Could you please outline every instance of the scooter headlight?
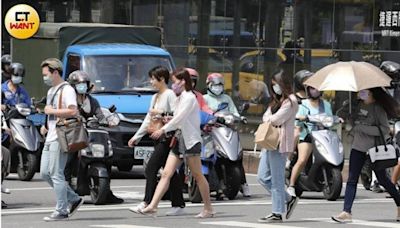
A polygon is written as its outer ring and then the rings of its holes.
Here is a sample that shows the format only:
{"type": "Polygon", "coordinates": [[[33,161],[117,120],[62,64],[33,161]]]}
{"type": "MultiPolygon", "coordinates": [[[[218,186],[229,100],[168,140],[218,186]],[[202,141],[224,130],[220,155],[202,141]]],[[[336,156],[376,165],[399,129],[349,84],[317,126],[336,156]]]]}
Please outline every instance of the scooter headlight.
{"type": "Polygon", "coordinates": [[[321,152],[321,153],[328,154],[328,152],[322,144],[316,140],[315,139],[315,143],[317,150],[321,152]]]}
{"type": "Polygon", "coordinates": [[[106,156],[105,155],[105,149],[104,145],[100,144],[93,144],[91,145],[91,149],[93,156],[94,157],[98,157],[98,158],[106,156]]]}
{"type": "Polygon", "coordinates": [[[330,128],[333,126],[334,122],[334,118],[331,116],[328,116],[324,117],[322,121],[322,125],[325,127],[330,128]]]}
{"type": "Polygon", "coordinates": [[[234,116],[232,115],[226,115],[228,116],[224,116],[225,122],[227,125],[232,125],[234,122],[234,116]]]}

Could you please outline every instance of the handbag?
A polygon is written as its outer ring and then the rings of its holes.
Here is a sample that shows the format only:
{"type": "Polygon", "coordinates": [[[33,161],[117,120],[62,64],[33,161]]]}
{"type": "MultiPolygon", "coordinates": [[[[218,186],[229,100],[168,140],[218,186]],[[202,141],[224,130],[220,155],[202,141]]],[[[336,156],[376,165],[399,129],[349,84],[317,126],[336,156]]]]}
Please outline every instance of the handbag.
{"type": "Polygon", "coordinates": [[[272,123],[268,121],[269,122],[264,122],[260,124],[256,132],[255,133],[255,138],[254,142],[259,145],[263,148],[271,150],[275,150],[278,148],[280,139],[280,131],[278,127],[272,125],[272,123]]]}
{"type": "MultiPolygon", "coordinates": [[[[60,145],[61,151],[64,152],[76,152],[87,147],[88,147],[89,143],[88,134],[83,124],[82,117],[78,116],[78,117],[69,118],[65,119],[66,118],[61,118],[57,121],[56,126],[56,131],[60,145]]],[[[58,101],[58,108],[61,109],[62,95],[62,88],[60,94],[58,101]]]]}
{"type": "Polygon", "coordinates": [[[379,130],[380,136],[378,136],[382,141],[383,145],[378,145],[377,141],[377,137],[375,137],[375,146],[371,148],[367,152],[371,161],[371,168],[374,170],[381,170],[389,168],[394,166],[397,165],[398,161],[399,154],[398,152],[392,144],[386,144],[382,131],[379,125],[377,124],[376,124],[379,130]]]}
{"type": "MultiPolygon", "coordinates": [[[[164,122],[162,116],[160,115],[153,115],[155,116],[151,116],[149,125],[148,125],[147,129],[147,133],[150,134],[151,134],[160,129],[164,126],[164,122]]],[[[154,108],[158,99],[159,94],[157,94],[155,100],[154,105],[153,103],[153,108],[154,108]]]]}

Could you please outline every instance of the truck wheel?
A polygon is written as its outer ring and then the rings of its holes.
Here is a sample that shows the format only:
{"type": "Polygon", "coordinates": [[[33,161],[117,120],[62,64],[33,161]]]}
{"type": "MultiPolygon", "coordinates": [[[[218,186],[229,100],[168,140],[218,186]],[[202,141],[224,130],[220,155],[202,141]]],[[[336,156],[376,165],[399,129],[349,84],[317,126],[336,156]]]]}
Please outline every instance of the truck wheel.
{"type": "Polygon", "coordinates": [[[328,178],[328,186],[324,187],[323,192],[325,198],[330,201],[335,201],[340,195],[342,187],[342,177],[341,170],[337,167],[328,166],[326,169],[327,174],[328,178]]]}
{"type": "Polygon", "coordinates": [[[119,171],[121,171],[128,172],[132,170],[133,164],[129,163],[124,163],[122,164],[118,164],[117,167],[119,171]]]}
{"type": "Polygon", "coordinates": [[[109,194],[110,188],[110,180],[107,178],[102,178],[90,176],[89,178],[90,180],[89,186],[90,190],[90,194],[93,204],[97,205],[101,205],[106,203],[107,195],[109,194]]]}
{"type": "Polygon", "coordinates": [[[24,152],[20,150],[18,152],[18,161],[17,172],[20,180],[25,181],[30,181],[33,177],[36,171],[37,163],[37,158],[35,154],[24,152]]]}
{"type": "MultiPolygon", "coordinates": [[[[202,199],[199,188],[195,179],[191,173],[189,173],[188,193],[190,202],[195,203],[201,203],[202,199]]],[[[207,180],[208,180],[208,176],[205,176],[207,180]]]]}
{"type": "Polygon", "coordinates": [[[226,179],[225,188],[223,191],[225,196],[230,200],[231,200],[235,199],[240,189],[241,185],[242,175],[241,170],[238,165],[227,165],[229,166],[225,166],[226,172],[226,179]]]}

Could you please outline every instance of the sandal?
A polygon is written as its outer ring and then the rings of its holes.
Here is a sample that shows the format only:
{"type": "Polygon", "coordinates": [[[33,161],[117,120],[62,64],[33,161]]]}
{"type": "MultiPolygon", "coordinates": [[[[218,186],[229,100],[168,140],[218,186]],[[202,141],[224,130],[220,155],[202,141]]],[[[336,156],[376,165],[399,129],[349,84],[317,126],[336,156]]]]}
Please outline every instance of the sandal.
{"type": "Polygon", "coordinates": [[[142,216],[143,215],[155,218],[157,217],[157,210],[154,210],[144,211],[144,209],[140,209],[142,210],[139,210],[139,212],[142,216]]]}
{"type": "Polygon", "coordinates": [[[200,219],[207,218],[213,218],[215,216],[216,212],[214,212],[202,211],[202,212],[195,216],[195,218],[202,218],[200,219]]]}

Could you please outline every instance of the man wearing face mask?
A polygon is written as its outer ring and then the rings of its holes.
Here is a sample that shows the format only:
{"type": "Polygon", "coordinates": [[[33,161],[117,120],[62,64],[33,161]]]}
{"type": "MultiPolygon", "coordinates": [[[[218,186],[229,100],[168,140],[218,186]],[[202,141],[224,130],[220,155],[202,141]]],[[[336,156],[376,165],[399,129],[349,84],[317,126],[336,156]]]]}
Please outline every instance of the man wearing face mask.
{"type": "Polygon", "coordinates": [[[21,86],[22,81],[25,74],[24,66],[22,64],[18,63],[13,63],[10,65],[11,73],[11,78],[3,83],[1,89],[4,96],[3,95],[2,104],[2,110],[5,110],[6,106],[6,105],[13,106],[14,106],[19,103],[24,103],[28,105],[29,106],[31,105],[31,101],[28,93],[23,86],[21,86]]]}
{"type": "Polygon", "coordinates": [[[295,190],[295,184],[298,177],[301,172],[305,166],[312,152],[312,137],[310,133],[316,126],[311,123],[305,123],[301,121],[305,121],[308,115],[313,115],[320,114],[324,113],[328,115],[332,115],[332,109],[330,103],[325,100],[321,98],[322,93],[316,89],[310,86],[306,86],[306,94],[309,99],[303,100],[296,115],[296,119],[300,121],[296,121],[296,125],[300,130],[298,149],[298,159],[292,170],[289,186],[287,192],[292,196],[296,197],[295,190]]]}
{"type": "MultiPolygon", "coordinates": [[[[224,80],[223,76],[219,73],[212,73],[208,75],[206,82],[208,88],[207,90],[207,94],[203,95],[204,99],[206,102],[208,107],[214,112],[218,109],[219,104],[224,103],[228,103],[228,111],[234,115],[240,118],[240,115],[232,99],[228,94],[224,94],[224,80]]],[[[242,182],[241,191],[244,197],[249,197],[251,196],[249,187],[247,183],[245,175],[243,175],[242,182]]],[[[242,172],[245,173],[242,165],[242,172]]]]}
{"type": "MultiPolygon", "coordinates": [[[[93,97],[89,94],[93,86],[90,81],[90,77],[87,73],[83,71],[78,70],[71,73],[68,78],[68,81],[75,90],[77,94],[77,101],[79,113],[83,118],[87,119],[91,117],[96,117],[100,123],[108,124],[111,128],[113,125],[107,121],[102,111],[98,101],[93,97]]],[[[77,153],[69,153],[67,164],[64,172],[66,180],[70,183],[72,168],[77,159],[77,153]]],[[[124,200],[115,196],[110,189],[106,202],[110,204],[116,204],[123,203],[124,200]]],[[[111,167],[108,168],[111,169],[111,167]]]]}

